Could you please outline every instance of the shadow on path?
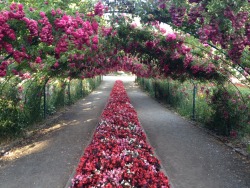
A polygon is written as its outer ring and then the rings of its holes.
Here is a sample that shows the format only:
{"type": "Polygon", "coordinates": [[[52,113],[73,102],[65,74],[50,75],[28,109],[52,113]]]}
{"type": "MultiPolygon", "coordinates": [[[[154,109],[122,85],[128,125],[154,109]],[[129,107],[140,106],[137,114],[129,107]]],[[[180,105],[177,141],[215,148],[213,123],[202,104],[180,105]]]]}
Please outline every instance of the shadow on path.
{"type": "Polygon", "coordinates": [[[112,87],[113,87],[114,81],[110,80],[111,81],[105,81],[93,92],[88,96],[70,107],[67,111],[63,113],[59,120],[55,124],[48,128],[43,130],[45,132],[31,144],[16,149],[0,159],[2,165],[0,168],[0,188],[61,188],[65,186],[71,175],[77,165],[85,147],[87,146],[95,129],[102,111],[105,105],[112,87]]]}

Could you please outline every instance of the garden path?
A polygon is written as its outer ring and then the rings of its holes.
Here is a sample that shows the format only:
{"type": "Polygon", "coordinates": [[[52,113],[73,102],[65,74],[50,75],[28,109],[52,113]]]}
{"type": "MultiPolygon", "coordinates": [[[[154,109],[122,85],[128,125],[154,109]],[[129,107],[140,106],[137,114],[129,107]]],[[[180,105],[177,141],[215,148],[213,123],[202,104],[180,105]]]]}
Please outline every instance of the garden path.
{"type": "Polygon", "coordinates": [[[125,85],[132,104],[138,113],[139,119],[148,137],[150,145],[154,148],[156,154],[161,161],[162,165],[168,176],[174,188],[250,188],[250,164],[245,162],[241,158],[237,153],[233,151],[200,128],[197,127],[157,102],[140,90],[138,86],[131,82],[127,82],[125,85]]]}
{"type": "Polygon", "coordinates": [[[57,123],[50,128],[45,129],[43,135],[40,135],[38,139],[33,140],[33,144],[25,145],[11,152],[0,160],[0,188],[63,188],[67,183],[72,173],[77,165],[85,147],[87,146],[95,129],[102,111],[106,103],[112,87],[113,87],[114,81],[104,81],[97,89],[85,98],[79,101],[74,105],[71,106],[67,111],[63,112],[57,123]]]}
{"type": "MultiPolygon", "coordinates": [[[[132,104],[138,113],[142,125],[146,132],[150,143],[154,148],[174,188],[245,188],[250,187],[250,179],[249,164],[245,164],[236,153],[222,144],[213,137],[167,109],[140,90],[133,82],[133,78],[122,77],[132,104]]],[[[82,154],[83,150],[88,144],[94,131],[115,80],[114,77],[105,77],[104,82],[93,93],[69,108],[52,128],[45,130],[43,135],[39,137],[31,144],[19,149],[19,153],[14,154],[19,158],[11,157],[15,152],[10,152],[7,156],[1,159],[0,165],[0,188],[61,188],[68,184],[68,181],[82,154]]]]}

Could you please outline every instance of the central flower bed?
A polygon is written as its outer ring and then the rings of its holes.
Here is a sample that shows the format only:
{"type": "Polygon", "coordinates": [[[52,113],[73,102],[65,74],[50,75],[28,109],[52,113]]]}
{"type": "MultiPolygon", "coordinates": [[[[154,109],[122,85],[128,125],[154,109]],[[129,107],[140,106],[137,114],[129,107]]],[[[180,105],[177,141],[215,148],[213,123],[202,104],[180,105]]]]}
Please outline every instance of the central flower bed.
{"type": "Polygon", "coordinates": [[[153,154],[153,150],[146,140],[146,136],[139,122],[136,111],[131,104],[124,87],[122,81],[116,81],[107,104],[101,116],[101,119],[94,135],[92,141],[85,151],[80,161],[74,178],[72,181],[72,188],[81,187],[101,187],[114,188],[112,187],[123,188],[135,187],[170,188],[167,177],[160,170],[160,162],[153,154]]]}

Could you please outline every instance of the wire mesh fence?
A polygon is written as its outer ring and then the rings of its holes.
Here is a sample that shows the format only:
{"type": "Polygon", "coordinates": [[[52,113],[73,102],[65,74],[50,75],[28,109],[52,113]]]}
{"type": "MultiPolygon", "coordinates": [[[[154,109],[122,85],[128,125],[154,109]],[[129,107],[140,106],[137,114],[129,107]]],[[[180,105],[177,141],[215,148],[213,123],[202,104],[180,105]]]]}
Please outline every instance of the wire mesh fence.
{"type": "Polygon", "coordinates": [[[151,96],[162,102],[171,106],[181,115],[202,123],[209,128],[217,132],[218,134],[236,136],[234,135],[241,136],[250,135],[250,97],[250,92],[249,88],[235,88],[229,85],[227,86],[218,86],[212,83],[197,83],[189,81],[183,82],[171,80],[161,80],[151,79],[137,78],[137,82],[143,90],[147,91],[151,96]]]}
{"type": "Polygon", "coordinates": [[[0,138],[17,135],[21,133],[24,129],[35,123],[40,121],[50,115],[54,114],[60,108],[73,103],[87,95],[101,83],[101,77],[99,76],[94,78],[81,80],[77,79],[70,80],[66,79],[52,79],[48,80],[34,79],[21,80],[18,78],[14,77],[4,80],[0,80],[0,138]]]}

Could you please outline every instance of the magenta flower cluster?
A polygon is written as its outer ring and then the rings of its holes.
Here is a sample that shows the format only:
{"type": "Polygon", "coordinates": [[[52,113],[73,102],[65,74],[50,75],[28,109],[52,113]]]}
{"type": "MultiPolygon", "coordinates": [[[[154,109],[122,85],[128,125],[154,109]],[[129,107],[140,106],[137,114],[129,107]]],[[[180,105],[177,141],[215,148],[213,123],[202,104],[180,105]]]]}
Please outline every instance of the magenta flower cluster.
{"type": "Polygon", "coordinates": [[[7,61],[3,61],[0,66],[0,77],[4,77],[6,74],[6,69],[8,65],[8,62],[7,61]]]}
{"type": "Polygon", "coordinates": [[[158,7],[163,10],[170,6],[169,10],[168,10],[173,24],[178,27],[182,27],[184,23],[184,25],[193,25],[191,24],[199,25],[199,29],[197,29],[197,33],[201,42],[205,44],[211,42],[215,45],[220,45],[224,49],[225,49],[232,62],[236,64],[240,64],[242,60],[244,50],[247,49],[250,43],[249,18],[249,13],[245,10],[236,11],[234,7],[226,6],[223,10],[219,11],[223,14],[223,19],[212,16],[210,20],[205,22],[206,18],[205,14],[209,14],[207,6],[210,6],[207,1],[197,0],[189,0],[189,3],[195,3],[195,5],[190,6],[190,9],[186,9],[186,7],[176,4],[171,1],[165,0],[158,0],[158,7]],[[228,23],[225,26],[224,20],[228,23]],[[230,29],[230,32],[226,31],[230,29]]]}
{"type": "Polygon", "coordinates": [[[44,12],[42,12],[40,13],[41,19],[40,18],[39,23],[41,23],[42,25],[43,26],[39,36],[40,36],[41,41],[48,44],[49,45],[51,45],[53,41],[52,28],[52,26],[49,21],[44,12]]]}
{"type": "MultiPolygon", "coordinates": [[[[53,47],[54,49],[55,58],[59,59],[63,53],[67,52],[70,46],[73,46],[79,50],[85,50],[88,48],[92,51],[97,51],[99,47],[99,25],[94,16],[102,16],[105,8],[101,2],[99,2],[94,6],[95,14],[92,14],[90,19],[85,19],[85,14],[77,13],[73,16],[65,14],[62,10],[59,9],[51,11],[52,18],[44,12],[39,13],[40,18],[37,20],[29,19],[26,15],[22,4],[12,3],[9,8],[9,10],[0,11],[0,51],[13,57],[15,61],[10,63],[16,62],[20,64],[26,61],[32,70],[36,68],[42,69],[47,67],[41,62],[47,62],[42,60],[41,51],[40,55],[28,54],[28,47],[23,45],[19,46],[15,44],[17,40],[19,32],[11,28],[11,20],[17,20],[25,23],[25,27],[21,28],[28,31],[26,36],[21,36],[27,40],[31,44],[37,40],[42,42],[49,46],[53,47]],[[41,64],[38,66],[34,66],[34,63],[41,64]]],[[[1,68],[0,78],[6,76],[9,63],[7,65],[3,64],[1,68]]],[[[60,64],[57,60],[52,67],[54,70],[60,68],[60,64]]],[[[17,75],[23,74],[15,70],[10,71],[17,75]]],[[[37,9],[30,8],[31,13],[37,9]]],[[[68,66],[75,67],[73,62],[68,66]]]]}

